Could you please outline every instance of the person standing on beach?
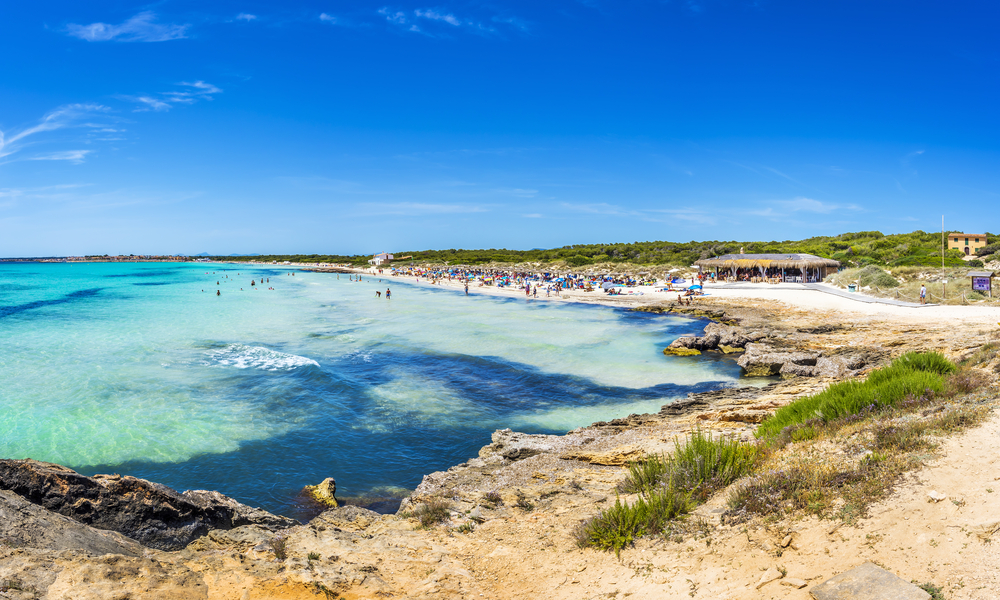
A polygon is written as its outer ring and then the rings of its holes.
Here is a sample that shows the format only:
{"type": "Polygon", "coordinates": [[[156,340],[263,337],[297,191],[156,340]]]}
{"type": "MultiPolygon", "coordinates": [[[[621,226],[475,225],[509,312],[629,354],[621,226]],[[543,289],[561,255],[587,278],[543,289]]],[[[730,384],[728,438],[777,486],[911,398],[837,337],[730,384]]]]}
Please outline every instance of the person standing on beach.
{"type": "Polygon", "coordinates": [[[464,286],[465,294],[467,297],[469,294],[469,288],[467,280],[464,286]]]}
{"type": "Polygon", "coordinates": [[[926,286],[922,283],[921,287],[919,295],[920,295],[920,303],[922,304],[926,304],[926,286]]]}

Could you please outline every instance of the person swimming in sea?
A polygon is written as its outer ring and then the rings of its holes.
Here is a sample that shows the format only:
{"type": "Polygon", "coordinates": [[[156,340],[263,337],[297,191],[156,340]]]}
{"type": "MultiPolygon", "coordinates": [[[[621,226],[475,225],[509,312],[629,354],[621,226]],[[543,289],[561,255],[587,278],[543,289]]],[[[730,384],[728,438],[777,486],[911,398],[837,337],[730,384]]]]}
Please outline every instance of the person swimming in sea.
{"type": "Polygon", "coordinates": [[[388,287],[385,293],[387,299],[391,299],[391,292],[389,288],[388,287]]]}
{"type": "Polygon", "coordinates": [[[220,296],[221,295],[221,291],[217,290],[217,296],[220,296]]]}

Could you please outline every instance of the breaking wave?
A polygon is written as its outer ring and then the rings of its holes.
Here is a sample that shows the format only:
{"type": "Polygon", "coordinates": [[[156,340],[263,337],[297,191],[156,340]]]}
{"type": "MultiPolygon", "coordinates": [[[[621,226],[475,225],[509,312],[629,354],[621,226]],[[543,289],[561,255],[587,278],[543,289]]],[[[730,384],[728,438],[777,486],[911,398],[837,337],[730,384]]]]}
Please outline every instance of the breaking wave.
{"type": "Polygon", "coordinates": [[[308,365],[319,366],[318,362],[305,357],[279,352],[262,347],[252,346],[241,344],[231,344],[221,349],[210,351],[206,353],[211,358],[210,366],[229,366],[241,369],[253,368],[272,371],[279,370],[288,370],[308,365]]]}

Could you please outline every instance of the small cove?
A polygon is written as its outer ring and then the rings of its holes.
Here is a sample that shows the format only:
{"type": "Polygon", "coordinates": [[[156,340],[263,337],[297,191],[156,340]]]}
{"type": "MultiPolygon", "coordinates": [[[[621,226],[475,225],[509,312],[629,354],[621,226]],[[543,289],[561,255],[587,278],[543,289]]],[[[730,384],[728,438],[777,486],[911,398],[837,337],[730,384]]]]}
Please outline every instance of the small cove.
{"type": "Polygon", "coordinates": [[[1,456],[59,462],[85,473],[116,472],[149,479],[180,489],[214,489],[252,505],[292,516],[303,515],[297,495],[302,486],[335,477],[339,496],[395,495],[417,486],[423,475],[465,461],[488,443],[493,430],[505,427],[535,433],[559,433],[594,422],[653,410],[685,394],[737,383],[740,369],[730,357],[664,357],[660,350],[681,334],[702,332],[706,321],[596,306],[472,295],[412,285],[389,277],[350,281],[349,276],[220,264],[0,264],[0,277],[15,284],[0,297],[0,332],[6,344],[0,358],[1,456]],[[374,296],[388,287],[394,292],[391,300],[374,296]]]}

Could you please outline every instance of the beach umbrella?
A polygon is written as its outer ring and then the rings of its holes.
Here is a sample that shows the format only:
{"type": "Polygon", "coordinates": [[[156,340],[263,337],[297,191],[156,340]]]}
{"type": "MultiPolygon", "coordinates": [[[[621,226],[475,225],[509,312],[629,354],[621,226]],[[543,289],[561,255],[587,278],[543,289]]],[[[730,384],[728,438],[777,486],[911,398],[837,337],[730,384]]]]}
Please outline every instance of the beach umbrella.
{"type": "Polygon", "coordinates": [[[700,285],[693,285],[688,288],[690,290],[702,289],[702,286],[700,285]]]}

